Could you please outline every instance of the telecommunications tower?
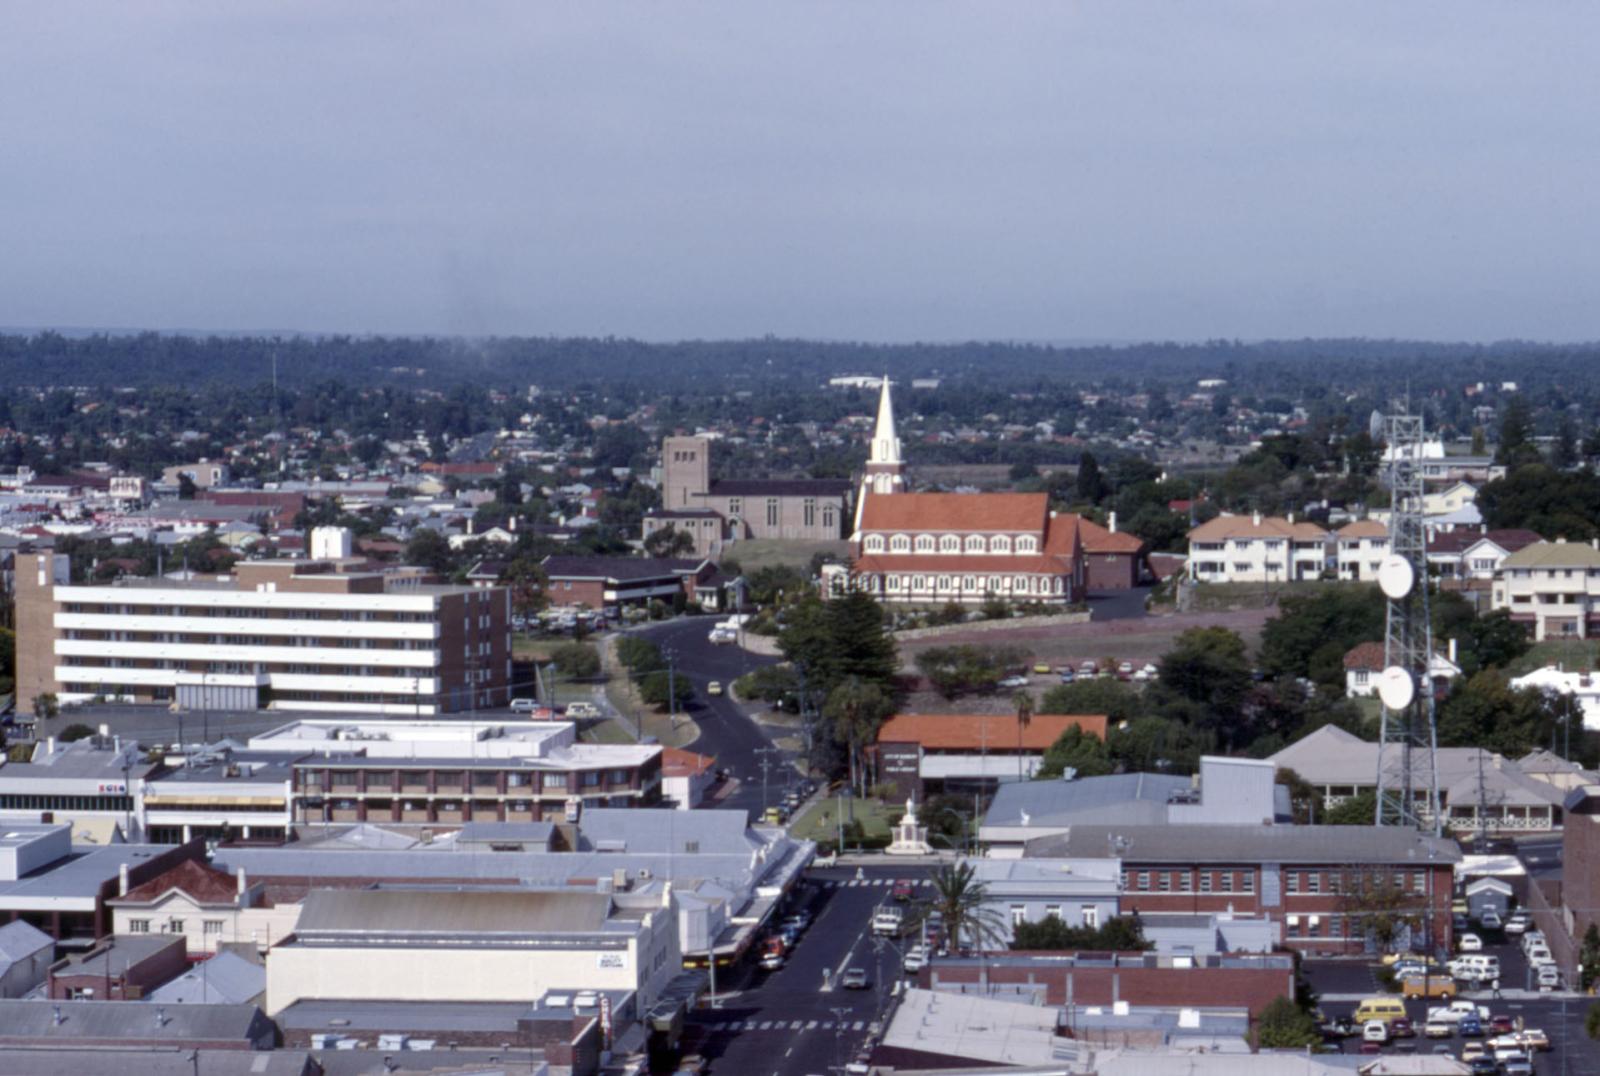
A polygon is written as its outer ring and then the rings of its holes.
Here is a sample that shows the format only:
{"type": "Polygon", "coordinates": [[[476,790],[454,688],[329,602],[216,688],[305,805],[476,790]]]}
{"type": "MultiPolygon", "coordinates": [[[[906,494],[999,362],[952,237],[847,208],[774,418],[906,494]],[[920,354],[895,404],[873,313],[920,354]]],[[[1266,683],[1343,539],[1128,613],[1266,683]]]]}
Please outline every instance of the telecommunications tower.
{"type": "Polygon", "coordinates": [[[1373,412],[1372,434],[1386,443],[1382,477],[1391,494],[1390,553],[1380,565],[1378,583],[1386,598],[1385,665],[1377,686],[1383,709],[1377,780],[1376,824],[1414,827],[1438,836],[1441,825],[1436,764],[1435,698],[1429,666],[1433,652],[1423,524],[1423,419],[1404,402],[1395,402],[1388,414],[1373,412]]]}

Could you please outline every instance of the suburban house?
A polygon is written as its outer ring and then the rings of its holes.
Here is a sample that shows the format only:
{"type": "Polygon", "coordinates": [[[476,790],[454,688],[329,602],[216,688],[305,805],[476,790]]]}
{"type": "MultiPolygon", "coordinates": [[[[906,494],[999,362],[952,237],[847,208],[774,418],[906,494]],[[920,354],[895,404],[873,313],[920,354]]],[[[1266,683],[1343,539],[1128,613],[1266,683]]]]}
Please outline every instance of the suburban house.
{"type": "Polygon", "coordinates": [[[1390,543],[1387,526],[1375,520],[1366,519],[1351,522],[1340,528],[1335,534],[1338,578],[1342,580],[1375,580],[1383,559],[1390,553],[1390,543]]]}
{"type": "Polygon", "coordinates": [[[1483,532],[1463,529],[1433,534],[1427,542],[1426,555],[1430,570],[1442,580],[1490,584],[1497,570],[1507,557],[1529,545],[1544,540],[1537,532],[1524,529],[1502,529],[1483,532]]]}
{"type": "Polygon", "coordinates": [[[1283,582],[1319,579],[1327,566],[1328,532],[1319,526],[1289,517],[1264,517],[1259,512],[1250,516],[1220,515],[1188,532],[1190,577],[1197,582],[1283,582]]]}
{"type": "MultiPolygon", "coordinates": [[[[1481,816],[1484,828],[1491,833],[1548,832],[1563,825],[1562,801],[1567,791],[1558,784],[1521,771],[1517,763],[1493,752],[1471,747],[1445,747],[1435,750],[1436,775],[1445,826],[1452,831],[1467,832],[1478,830],[1481,816]]],[[[1380,744],[1362,739],[1336,726],[1326,725],[1268,758],[1277,768],[1292,770],[1316,789],[1315,817],[1355,796],[1376,789],[1380,744]]]]}
{"type": "Polygon", "coordinates": [[[1506,557],[1495,572],[1492,593],[1492,608],[1509,610],[1512,620],[1528,626],[1536,642],[1556,638],[1587,638],[1600,629],[1600,548],[1588,543],[1569,542],[1560,537],[1553,542],[1539,541],[1528,545],[1506,557]]]}
{"type": "MultiPolygon", "coordinates": [[[[1364,642],[1349,650],[1344,657],[1346,695],[1350,697],[1370,697],[1376,695],[1379,678],[1384,668],[1384,645],[1377,642],[1364,642]]],[[[1434,653],[1430,660],[1429,676],[1437,696],[1446,693],[1451,683],[1461,676],[1461,670],[1455,662],[1456,645],[1453,639],[1449,642],[1449,656],[1434,653]]]]}

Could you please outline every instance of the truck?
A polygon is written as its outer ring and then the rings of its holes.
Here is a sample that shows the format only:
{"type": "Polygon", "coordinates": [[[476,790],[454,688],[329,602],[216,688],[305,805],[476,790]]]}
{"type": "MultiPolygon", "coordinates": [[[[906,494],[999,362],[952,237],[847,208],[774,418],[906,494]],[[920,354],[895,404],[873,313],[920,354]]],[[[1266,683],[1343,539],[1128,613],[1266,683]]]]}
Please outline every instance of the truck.
{"type": "Polygon", "coordinates": [[[904,923],[904,907],[892,904],[885,904],[877,906],[872,919],[871,929],[873,934],[881,936],[895,936],[901,934],[904,923]]]}

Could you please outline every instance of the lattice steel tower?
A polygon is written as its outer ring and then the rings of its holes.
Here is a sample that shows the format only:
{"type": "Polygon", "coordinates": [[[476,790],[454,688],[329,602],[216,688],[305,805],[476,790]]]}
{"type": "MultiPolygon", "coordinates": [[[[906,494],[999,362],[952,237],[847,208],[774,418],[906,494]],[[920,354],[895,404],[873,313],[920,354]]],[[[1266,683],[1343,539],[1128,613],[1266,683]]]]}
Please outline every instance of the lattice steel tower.
{"type": "Polygon", "coordinates": [[[1392,494],[1389,530],[1391,551],[1379,570],[1379,584],[1387,599],[1384,668],[1378,689],[1383,706],[1381,743],[1378,758],[1376,820],[1378,825],[1404,825],[1439,835],[1441,825],[1436,764],[1435,700],[1429,665],[1433,653],[1423,521],[1423,417],[1410,412],[1406,402],[1396,402],[1387,415],[1373,414],[1373,427],[1386,443],[1383,480],[1392,494]]]}

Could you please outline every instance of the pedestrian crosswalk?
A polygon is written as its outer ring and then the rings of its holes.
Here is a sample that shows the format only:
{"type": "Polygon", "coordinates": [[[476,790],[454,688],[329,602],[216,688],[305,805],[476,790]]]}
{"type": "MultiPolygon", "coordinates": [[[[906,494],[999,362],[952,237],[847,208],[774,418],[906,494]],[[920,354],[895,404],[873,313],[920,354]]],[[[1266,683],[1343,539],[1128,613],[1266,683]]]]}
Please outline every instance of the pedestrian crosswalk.
{"type": "Polygon", "coordinates": [[[763,1031],[827,1031],[834,1030],[858,1032],[865,1030],[867,1022],[862,1020],[837,1022],[833,1020],[758,1020],[725,1021],[706,1025],[712,1033],[758,1032],[763,1031]]]}
{"type": "Polygon", "coordinates": [[[888,888],[902,882],[914,887],[931,887],[932,883],[926,879],[904,879],[870,877],[866,878],[836,879],[819,880],[816,884],[823,888],[852,888],[869,887],[888,888]]]}

